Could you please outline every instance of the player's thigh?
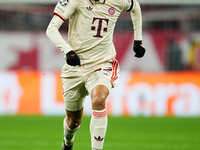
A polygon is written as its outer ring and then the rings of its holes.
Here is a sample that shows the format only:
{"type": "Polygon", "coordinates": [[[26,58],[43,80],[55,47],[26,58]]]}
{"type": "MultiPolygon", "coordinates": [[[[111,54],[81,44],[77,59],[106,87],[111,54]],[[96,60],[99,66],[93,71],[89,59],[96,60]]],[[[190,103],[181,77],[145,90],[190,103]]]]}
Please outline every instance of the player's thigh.
{"type": "Polygon", "coordinates": [[[106,63],[99,66],[99,67],[97,66],[93,73],[92,72],[90,76],[89,76],[87,81],[86,82],[86,87],[90,95],[91,95],[93,88],[94,90],[97,86],[101,85],[105,86],[108,89],[109,93],[112,87],[113,87],[112,84],[113,81],[116,80],[119,73],[119,69],[118,64],[108,63],[106,63]]]}
{"type": "Polygon", "coordinates": [[[65,109],[72,112],[81,110],[83,106],[83,101],[86,95],[87,95],[87,91],[81,78],[79,77],[74,77],[72,78],[68,77],[64,77],[62,78],[63,88],[63,93],[64,99],[65,109]]]}
{"type": "Polygon", "coordinates": [[[111,88],[112,87],[110,82],[110,78],[105,75],[104,75],[102,71],[96,71],[98,72],[93,72],[89,77],[86,83],[86,87],[90,95],[93,93],[98,93],[95,91],[99,91],[98,88],[99,90],[98,86],[101,86],[99,85],[106,87],[108,90],[109,92],[111,88]]]}

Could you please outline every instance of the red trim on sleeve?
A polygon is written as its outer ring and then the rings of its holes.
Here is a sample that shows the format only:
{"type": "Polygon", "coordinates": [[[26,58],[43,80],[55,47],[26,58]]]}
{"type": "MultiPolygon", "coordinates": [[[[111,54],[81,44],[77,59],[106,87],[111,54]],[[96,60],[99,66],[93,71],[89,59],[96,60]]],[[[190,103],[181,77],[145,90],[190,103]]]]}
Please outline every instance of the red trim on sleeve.
{"type": "Polygon", "coordinates": [[[106,0],[104,0],[103,3],[104,5],[106,1],[106,0]]]}
{"type": "Polygon", "coordinates": [[[54,12],[53,14],[57,16],[63,20],[65,23],[66,19],[65,18],[58,14],[59,13],[54,12]]]}

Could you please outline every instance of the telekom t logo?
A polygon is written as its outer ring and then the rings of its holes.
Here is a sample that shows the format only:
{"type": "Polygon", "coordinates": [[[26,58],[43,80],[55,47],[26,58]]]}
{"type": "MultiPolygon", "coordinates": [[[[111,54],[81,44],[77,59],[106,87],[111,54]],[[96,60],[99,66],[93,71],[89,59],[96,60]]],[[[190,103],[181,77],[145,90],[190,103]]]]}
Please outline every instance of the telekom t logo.
{"type": "MultiPolygon", "coordinates": [[[[93,20],[92,24],[94,24],[96,20],[97,22],[98,20],[98,24],[97,29],[96,26],[91,26],[91,30],[96,31],[94,30],[98,30],[97,31],[96,35],[92,36],[95,37],[103,38],[103,36],[101,34],[102,29],[103,21],[106,22],[106,23],[108,27],[108,24],[109,20],[104,18],[98,18],[94,17],[93,20]]],[[[107,32],[108,28],[107,27],[103,27],[103,32],[107,32]]]]}

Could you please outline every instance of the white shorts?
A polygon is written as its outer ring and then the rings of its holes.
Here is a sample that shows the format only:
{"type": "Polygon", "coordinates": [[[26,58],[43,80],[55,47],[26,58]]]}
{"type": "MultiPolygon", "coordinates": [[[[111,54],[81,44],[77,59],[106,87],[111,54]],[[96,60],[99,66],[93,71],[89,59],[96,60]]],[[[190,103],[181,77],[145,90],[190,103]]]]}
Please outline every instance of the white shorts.
{"type": "Polygon", "coordinates": [[[86,96],[91,93],[92,89],[99,85],[103,85],[107,87],[109,91],[112,87],[111,81],[112,82],[114,82],[117,78],[119,74],[119,64],[115,62],[107,62],[102,64],[101,64],[91,68],[88,68],[84,66],[71,67],[71,65],[66,71],[68,72],[69,76],[62,77],[63,91],[64,101],[66,110],[73,111],[77,111],[83,108],[83,101],[86,96]]]}

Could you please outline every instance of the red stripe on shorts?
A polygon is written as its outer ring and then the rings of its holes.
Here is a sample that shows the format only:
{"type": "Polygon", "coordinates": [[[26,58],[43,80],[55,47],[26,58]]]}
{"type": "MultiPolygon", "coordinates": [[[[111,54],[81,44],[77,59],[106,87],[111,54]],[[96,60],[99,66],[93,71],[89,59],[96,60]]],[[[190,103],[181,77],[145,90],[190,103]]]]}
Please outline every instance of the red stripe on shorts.
{"type": "Polygon", "coordinates": [[[117,78],[117,74],[118,64],[118,62],[115,67],[115,75],[113,79],[114,80],[118,79],[117,78]]]}
{"type": "Polygon", "coordinates": [[[113,73],[112,71],[111,81],[112,81],[116,80],[118,76],[117,75],[118,63],[115,59],[112,63],[113,73]]]}

